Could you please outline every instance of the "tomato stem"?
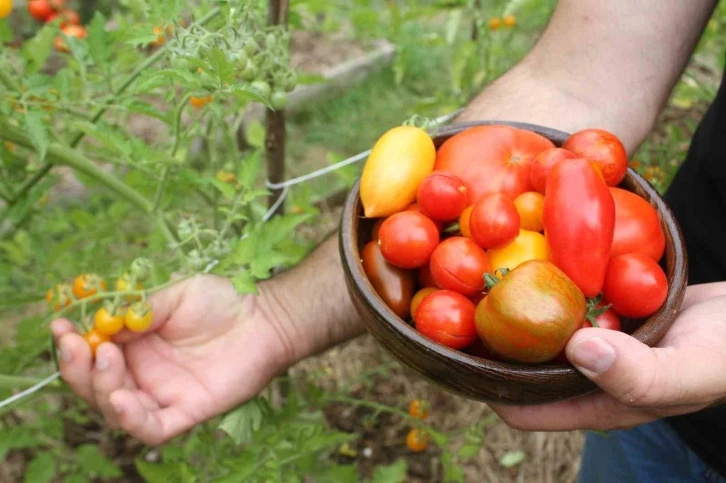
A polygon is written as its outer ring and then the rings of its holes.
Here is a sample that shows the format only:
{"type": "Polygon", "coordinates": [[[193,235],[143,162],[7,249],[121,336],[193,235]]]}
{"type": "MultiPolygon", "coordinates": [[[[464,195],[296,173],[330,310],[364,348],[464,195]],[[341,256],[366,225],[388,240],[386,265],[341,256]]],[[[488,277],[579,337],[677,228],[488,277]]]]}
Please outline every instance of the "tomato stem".
{"type": "Polygon", "coordinates": [[[444,229],[444,233],[449,234],[456,233],[460,232],[460,226],[458,222],[452,224],[448,226],[444,229]]]}
{"type": "Polygon", "coordinates": [[[490,290],[500,281],[495,275],[489,273],[485,273],[483,277],[485,281],[487,289],[490,290]]]}

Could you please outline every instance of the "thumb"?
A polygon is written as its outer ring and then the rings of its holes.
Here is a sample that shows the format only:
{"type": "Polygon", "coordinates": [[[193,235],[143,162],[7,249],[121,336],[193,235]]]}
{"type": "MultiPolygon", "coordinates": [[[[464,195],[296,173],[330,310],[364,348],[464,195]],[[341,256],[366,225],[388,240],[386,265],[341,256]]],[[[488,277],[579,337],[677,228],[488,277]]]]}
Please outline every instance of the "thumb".
{"type": "Polygon", "coordinates": [[[586,328],[576,332],[568,343],[566,354],[571,363],[582,373],[623,404],[636,407],[661,407],[679,405],[709,405],[725,392],[726,386],[724,358],[717,353],[696,347],[677,347],[651,348],[624,332],[599,328],[586,328]]]}

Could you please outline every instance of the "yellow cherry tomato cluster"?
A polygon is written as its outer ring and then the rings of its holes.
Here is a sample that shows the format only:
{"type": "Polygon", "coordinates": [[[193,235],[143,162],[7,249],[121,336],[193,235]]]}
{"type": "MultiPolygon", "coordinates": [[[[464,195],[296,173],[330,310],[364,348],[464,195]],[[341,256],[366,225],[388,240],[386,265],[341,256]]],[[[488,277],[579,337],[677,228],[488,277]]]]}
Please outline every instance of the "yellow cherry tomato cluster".
{"type": "MultiPolygon", "coordinates": [[[[430,439],[430,437],[424,428],[413,428],[408,433],[406,439],[406,443],[409,450],[416,453],[425,451],[427,449],[430,439]]],[[[428,417],[431,409],[430,405],[427,401],[416,399],[410,402],[408,409],[408,413],[413,417],[422,421],[428,417]]]]}
{"type": "Polygon", "coordinates": [[[502,18],[496,17],[490,17],[488,24],[490,30],[494,31],[499,29],[503,25],[508,28],[513,28],[516,24],[516,17],[513,15],[507,15],[502,18]]]}

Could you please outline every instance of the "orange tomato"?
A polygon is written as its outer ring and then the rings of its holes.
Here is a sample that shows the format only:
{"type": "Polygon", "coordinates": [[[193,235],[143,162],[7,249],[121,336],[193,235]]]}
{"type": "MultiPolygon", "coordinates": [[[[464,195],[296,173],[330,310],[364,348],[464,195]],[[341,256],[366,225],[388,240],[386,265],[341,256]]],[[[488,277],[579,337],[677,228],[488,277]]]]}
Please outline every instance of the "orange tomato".
{"type": "Polygon", "coordinates": [[[537,232],[543,231],[543,223],[542,218],[544,202],[544,196],[536,191],[531,191],[520,194],[514,201],[515,207],[520,217],[520,223],[521,229],[537,232]]]}
{"type": "Polygon", "coordinates": [[[409,405],[409,414],[413,417],[421,420],[425,420],[428,416],[430,412],[430,404],[426,401],[416,399],[411,401],[409,405]]]}
{"type": "Polygon", "coordinates": [[[106,307],[102,307],[94,314],[94,329],[100,334],[106,336],[111,336],[116,334],[122,330],[124,326],[124,319],[123,315],[109,311],[106,307]]]}
{"type": "Polygon", "coordinates": [[[438,288],[430,287],[426,287],[419,290],[414,296],[411,301],[410,308],[410,313],[413,319],[415,315],[416,310],[423,299],[428,295],[438,290],[438,288]]]}
{"type": "Polygon", "coordinates": [[[474,205],[472,205],[466,208],[465,208],[461,215],[459,219],[459,225],[460,231],[463,236],[467,238],[472,238],[470,230],[470,221],[471,213],[474,205]]]}
{"type": "Polygon", "coordinates": [[[508,15],[503,18],[503,22],[506,27],[511,28],[515,26],[516,24],[516,17],[513,15],[508,15]]]}
{"type": "Polygon", "coordinates": [[[93,356],[95,356],[97,349],[101,344],[106,342],[110,342],[110,337],[102,334],[96,330],[92,329],[82,336],[88,344],[93,356]]]}
{"type": "Polygon", "coordinates": [[[107,287],[105,281],[96,274],[84,274],[79,276],[74,280],[73,287],[73,293],[77,298],[82,299],[95,295],[100,290],[106,290],[107,287]]]}
{"type": "Polygon", "coordinates": [[[430,437],[423,429],[414,428],[407,434],[406,443],[409,450],[413,452],[422,452],[426,450],[429,443],[430,437]]]}
{"type": "Polygon", "coordinates": [[[201,97],[197,97],[193,96],[190,98],[190,102],[195,109],[199,109],[210,103],[212,100],[212,95],[208,95],[208,96],[201,97]]]}
{"type": "Polygon", "coordinates": [[[548,260],[548,249],[545,236],[537,232],[520,229],[518,236],[511,243],[504,247],[499,249],[491,249],[487,252],[492,270],[508,269],[512,270],[524,262],[531,260],[548,260]]]}
{"type": "MultiPolygon", "coordinates": [[[[87,32],[84,27],[79,25],[70,24],[62,27],[61,30],[66,36],[78,38],[87,38],[87,32]]],[[[55,49],[59,52],[63,52],[67,53],[71,51],[64,40],[63,36],[57,36],[54,40],[54,45],[55,49]]]]}
{"type": "Polygon", "coordinates": [[[502,23],[500,18],[496,17],[492,17],[489,21],[489,27],[491,30],[495,30],[499,29],[502,23]]]}

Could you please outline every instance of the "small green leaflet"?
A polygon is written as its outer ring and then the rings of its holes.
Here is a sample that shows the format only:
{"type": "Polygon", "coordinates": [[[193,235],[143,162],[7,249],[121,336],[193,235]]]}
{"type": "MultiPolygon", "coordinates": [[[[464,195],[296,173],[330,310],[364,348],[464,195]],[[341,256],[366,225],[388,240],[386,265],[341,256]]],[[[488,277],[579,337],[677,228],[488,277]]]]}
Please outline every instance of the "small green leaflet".
{"type": "Polygon", "coordinates": [[[520,450],[510,451],[504,454],[499,460],[500,465],[506,468],[510,468],[516,466],[520,464],[525,460],[526,456],[524,452],[520,450]]]}
{"type": "Polygon", "coordinates": [[[218,427],[228,434],[233,440],[237,444],[245,443],[251,441],[253,433],[259,430],[264,416],[263,408],[260,403],[258,398],[254,398],[239,407],[226,415],[218,427]]]}
{"type": "Polygon", "coordinates": [[[53,453],[47,452],[39,452],[33,459],[28,466],[24,478],[25,483],[46,483],[51,481],[55,474],[57,461],[53,453]]]}
{"type": "Polygon", "coordinates": [[[39,440],[35,436],[30,428],[20,426],[3,429],[0,433],[0,461],[4,460],[6,455],[9,450],[13,449],[30,448],[35,447],[41,444],[39,440]]]}
{"type": "Polygon", "coordinates": [[[98,447],[92,444],[83,444],[78,447],[75,453],[84,472],[93,474],[103,478],[120,477],[122,473],[116,464],[99,451],[98,447]]]}
{"type": "Polygon", "coordinates": [[[175,463],[164,462],[155,464],[147,462],[137,457],[135,464],[137,470],[146,483],[159,483],[180,482],[185,481],[181,478],[182,474],[182,468],[186,466],[185,462],[175,463]]]}
{"type": "Polygon", "coordinates": [[[50,141],[48,135],[47,128],[40,114],[34,111],[26,110],[25,116],[26,122],[26,131],[41,160],[45,159],[50,141]]]}
{"type": "Polygon", "coordinates": [[[372,483],[401,483],[405,481],[407,470],[407,464],[405,460],[401,459],[390,465],[377,467],[374,473],[372,483]]]}
{"type": "Polygon", "coordinates": [[[88,39],[89,53],[96,66],[103,67],[111,57],[113,52],[111,47],[110,36],[106,31],[106,18],[100,11],[96,11],[93,18],[88,27],[88,39]]]}

